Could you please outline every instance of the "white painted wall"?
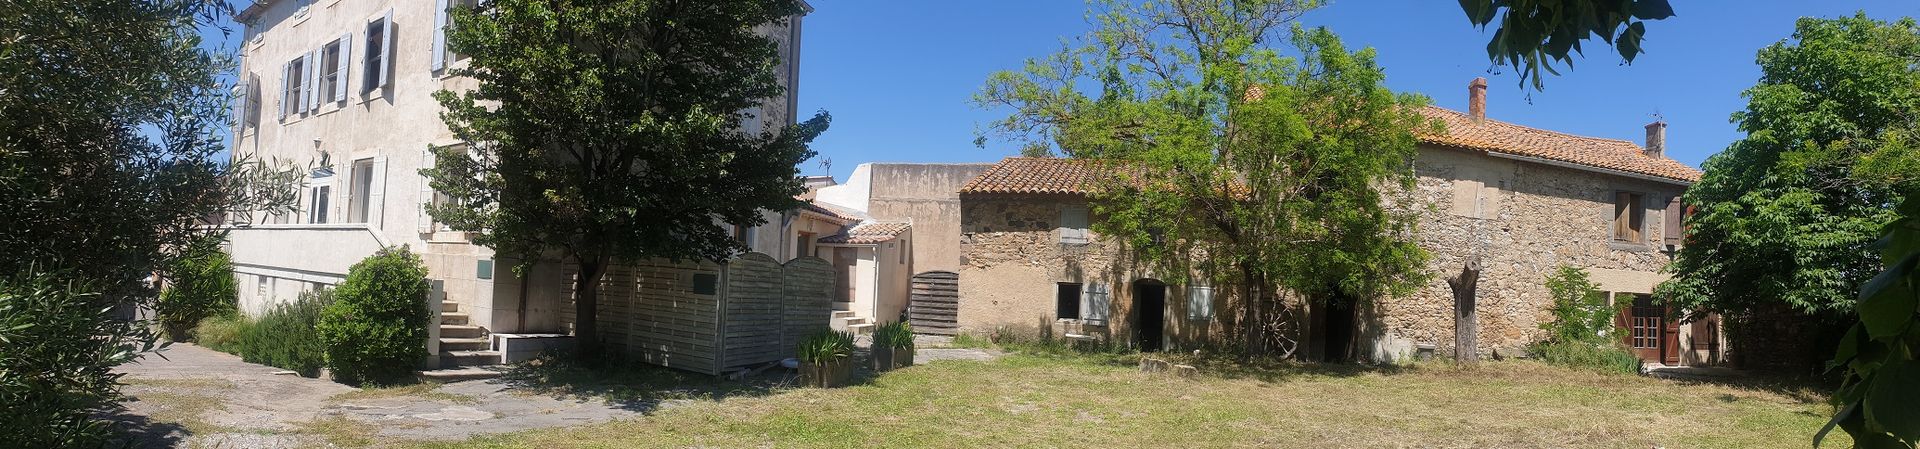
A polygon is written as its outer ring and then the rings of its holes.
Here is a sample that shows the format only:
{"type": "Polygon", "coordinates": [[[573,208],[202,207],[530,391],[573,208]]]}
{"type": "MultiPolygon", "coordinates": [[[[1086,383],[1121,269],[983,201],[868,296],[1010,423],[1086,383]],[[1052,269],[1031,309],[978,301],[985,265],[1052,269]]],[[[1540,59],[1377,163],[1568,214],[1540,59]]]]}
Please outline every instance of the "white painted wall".
{"type": "Polygon", "coordinates": [[[871,192],[871,164],[860,164],[843,184],[824,187],[817,190],[815,200],[840,206],[864,212],[868,212],[868,204],[871,192]]]}

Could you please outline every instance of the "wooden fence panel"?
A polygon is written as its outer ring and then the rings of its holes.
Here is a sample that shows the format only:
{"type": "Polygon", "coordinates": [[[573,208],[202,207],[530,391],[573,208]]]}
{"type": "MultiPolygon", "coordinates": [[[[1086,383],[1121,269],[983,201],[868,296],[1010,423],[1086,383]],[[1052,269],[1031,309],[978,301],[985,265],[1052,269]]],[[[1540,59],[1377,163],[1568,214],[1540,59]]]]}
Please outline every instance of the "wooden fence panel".
{"type": "Polygon", "coordinates": [[[909,321],[917,333],[941,335],[954,335],[958,329],[957,321],[958,307],[958,277],[956,273],[941,271],[922,272],[912,277],[912,287],[908,309],[909,321]]]}

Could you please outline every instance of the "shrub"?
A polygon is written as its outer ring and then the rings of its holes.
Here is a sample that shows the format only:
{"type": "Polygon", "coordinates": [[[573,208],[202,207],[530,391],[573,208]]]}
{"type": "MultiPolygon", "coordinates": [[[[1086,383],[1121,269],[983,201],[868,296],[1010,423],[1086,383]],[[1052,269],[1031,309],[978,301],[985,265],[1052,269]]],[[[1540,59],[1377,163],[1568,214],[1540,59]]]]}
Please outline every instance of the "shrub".
{"type": "Polygon", "coordinates": [[[236,313],[237,289],[230,257],[220,249],[218,240],[206,238],[189,245],[180,257],[167,267],[168,284],[160,296],[156,308],[159,321],[168,338],[175,341],[186,341],[192,337],[191,332],[205,318],[236,313]]]}
{"type": "Polygon", "coordinates": [[[1589,278],[1587,273],[1582,269],[1562,265],[1556,272],[1548,277],[1545,283],[1553,300],[1553,305],[1550,310],[1554,317],[1554,321],[1540,325],[1541,329],[1548,331],[1548,340],[1556,342],[1578,342],[1601,343],[1611,342],[1612,322],[1619,310],[1608,304],[1607,298],[1589,278]]]}
{"type": "Polygon", "coordinates": [[[325,307],[317,327],[324,347],[325,364],[336,380],[343,383],[385,385],[400,383],[408,379],[416,366],[428,356],[425,345],[430,317],[425,301],[430,290],[426,269],[419,257],[402,247],[384,249],[351,267],[345,280],[336,290],[334,302],[325,307]]]}
{"type": "Polygon", "coordinates": [[[1576,368],[1628,374],[1638,374],[1641,367],[1641,360],[1631,352],[1617,345],[1598,345],[1586,342],[1544,342],[1534,346],[1533,355],[1541,361],[1551,364],[1576,368]]]}
{"type": "Polygon", "coordinates": [[[333,302],[334,294],[330,288],[302,293],[297,301],[278,304],[249,325],[242,335],[240,350],[244,360],[299,372],[301,376],[316,377],[325,360],[325,349],[317,329],[324,309],[333,302]]]}
{"type": "Polygon", "coordinates": [[[914,335],[911,325],[906,322],[895,322],[879,326],[873,336],[873,348],[877,350],[882,348],[893,349],[909,349],[914,347],[914,335]]]}
{"type": "Polygon", "coordinates": [[[797,349],[797,358],[803,363],[830,363],[850,357],[854,349],[854,335],[850,333],[823,328],[809,335],[801,340],[797,349]]]}
{"type": "Polygon", "coordinates": [[[138,353],[152,348],[153,337],[144,323],[117,319],[109,311],[116,302],[96,292],[92,286],[59,280],[62,276],[36,273],[0,278],[0,428],[6,439],[0,446],[15,447],[101,447],[111,435],[110,421],[96,417],[95,412],[113,407],[120,396],[117,383],[121,375],[113,372],[112,367],[133,359],[138,353]]]}
{"type": "Polygon", "coordinates": [[[243,315],[236,313],[205,318],[194,329],[192,337],[194,342],[203,347],[217,351],[235,354],[239,354],[243,343],[242,338],[253,324],[251,320],[243,315]]]}

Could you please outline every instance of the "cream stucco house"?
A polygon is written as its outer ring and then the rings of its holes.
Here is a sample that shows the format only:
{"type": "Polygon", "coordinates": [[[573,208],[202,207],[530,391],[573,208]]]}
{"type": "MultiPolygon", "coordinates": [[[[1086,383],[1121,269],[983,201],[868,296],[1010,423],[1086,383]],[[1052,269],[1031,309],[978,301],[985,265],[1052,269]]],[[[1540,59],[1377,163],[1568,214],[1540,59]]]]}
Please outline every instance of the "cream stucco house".
{"type": "MultiPolygon", "coordinates": [[[[453,363],[483,363],[500,360],[502,355],[487,350],[489,334],[566,332],[562,311],[571,309],[562,267],[538,267],[521,277],[487,248],[470,243],[469,236],[433,222],[423,208],[436,196],[418,170],[432,164],[428,147],[460,144],[441,121],[434,91],[473,89],[473,80],[450,76],[448,69],[467,63],[463,56],[447,51],[441,30],[447,23],[446,7],[476,0],[264,0],[252,2],[234,17],[244,28],[232,150],[235,154],[313,165],[300,195],[301,209],[291,216],[251,217],[249,225],[232,229],[230,242],[244,310],[256,314],[270,304],[295,298],[299,293],[339,283],[351,265],[384,246],[408,245],[421,255],[445,293],[438,351],[453,363]]],[[[785,212],[767,212],[768,224],[734,232],[755,251],[783,261],[816,254],[805,237],[834,235],[856,221],[815,207],[785,212]]],[[[802,17],[793,17],[786,26],[762,26],[757,30],[780,44],[781,62],[776,71],[786,93],[757,107],[757,119],[741,125],[748,130],[793,123],[797,107],[798,54],[802,17]]]]}

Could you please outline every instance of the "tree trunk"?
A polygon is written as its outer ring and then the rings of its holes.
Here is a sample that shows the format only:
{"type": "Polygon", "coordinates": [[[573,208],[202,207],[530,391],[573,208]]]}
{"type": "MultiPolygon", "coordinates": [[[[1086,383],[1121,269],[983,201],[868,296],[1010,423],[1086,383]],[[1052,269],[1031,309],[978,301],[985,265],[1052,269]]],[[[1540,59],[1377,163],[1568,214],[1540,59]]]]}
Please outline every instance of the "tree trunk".
{"type": "Polygon", "coordinates": [[[578,258],[579,274],[575,280],[575,306],[576,310],[574,328],[576,348],[583,358],[591,359],[599,355],[602,346],[597,334],[597,302],[599,283],[605,270],[606,261],[602,258],[578,258]]]}
{"type": "Polygon", "coordinates": [[[1471,256],[1467,261],[1460,274],[1446,280],[1452,290],[1456,304],[1455,343],[1455,360],[1462,362],[1477,362],[1477,315],[1476,308],[1477,282],[1482,268],[1479,256],[1471,256]]]}
{"type": "Polygon", "coordinates": [[[1263,312],[1264,304],[1259,285],[1264,281],[1257,279],[1251,266],[1243,264],[1241,268],[1242,274],[1245,307],[1243,311],[1245,318],[1243,322],[1246,352],[1249,357],[1266,356],[1265,319],[1263,312]]]}

